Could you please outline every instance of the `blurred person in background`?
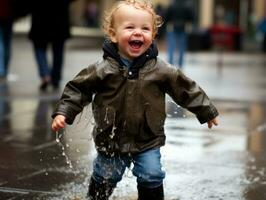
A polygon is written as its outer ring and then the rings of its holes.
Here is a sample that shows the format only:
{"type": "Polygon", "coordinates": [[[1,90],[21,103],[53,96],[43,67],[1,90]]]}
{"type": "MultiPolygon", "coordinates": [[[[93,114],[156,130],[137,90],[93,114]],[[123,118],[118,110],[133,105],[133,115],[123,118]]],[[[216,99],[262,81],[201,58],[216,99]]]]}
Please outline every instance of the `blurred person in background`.
{"type": "Polygon", "coordinates": [[[65,41],[70,37],[69,5],[74,0],[49,0],[37,1],[31,0],[31,28],[29,33],[29,37],[33,44],[34,52],[36,60],[38,65],[39,75],[41,79],[41,83],[39,89],[45,92],[50,84],[55,90],[59,88],[63,66],[65,41]],[[52,53],[52,61],[50,65],[47,56],[47,50],[49,45],[51,45],[52,53]]]}
{"type": "Polygon", "coordinates": [[[186,50],[187,46],[187,29],[191,28],[191,23],[193,22],[194,16],[193,11],[190,5],[188,0],[172,0],[166,11],[165,17],[165,21],[167,28],[167,40],[168,58],[168,62],[172,64],[175,64],[175,53],[177,48],[179,54],[178,61],[177,63],[178,67],[182,68],[184,60],[184,54],[186,50]]]}
{"type": "Polygon", "coordinates": [[[265,54],[266,50],[266,14],[260,21],[258,25],[258,31],[262,33],[263,34],[262,49],[262,50],[265,54]]]}
{"type": "Polygon", "coordinates": [[[12,33],[13,17],[11,0],[1,0],[0,3],[0,81],[2,81],[6,80],[8,73],[8,67],[10,59],[11,53],[11,45],[12,33]]]}
{"type": "Polygon", "coordinates": [[[96,27],[100,24],[98,24],[99,12],[98,6],[96,2],[94,1],[89,1],[87,4],[85,14],[86,22],[88,27],[96,27]]]}

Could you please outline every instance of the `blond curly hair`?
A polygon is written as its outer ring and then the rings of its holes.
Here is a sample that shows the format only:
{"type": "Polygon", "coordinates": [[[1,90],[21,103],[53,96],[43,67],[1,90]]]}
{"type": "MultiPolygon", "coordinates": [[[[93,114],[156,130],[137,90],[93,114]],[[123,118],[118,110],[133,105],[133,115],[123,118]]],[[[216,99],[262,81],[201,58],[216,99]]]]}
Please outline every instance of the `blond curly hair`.
{"type": "Polygon", "coordinates": [[[162,17],[156,14],[154,10],[153,4],[148,0],[125,0],[123,1],[119,1],[114,4],[110,9],[105,12],[103,18],[103,22],[102,27],[104,32],[107,36],[111,33],[110,32],[114,27],[114,15],[115,13],[121,6],[126,5],[131,5],[138,9],[142,9],[147,11],[152,15],[153,21],[153,38],[155,38],[158,32],[158,29],[163,23],[162,17]]]}

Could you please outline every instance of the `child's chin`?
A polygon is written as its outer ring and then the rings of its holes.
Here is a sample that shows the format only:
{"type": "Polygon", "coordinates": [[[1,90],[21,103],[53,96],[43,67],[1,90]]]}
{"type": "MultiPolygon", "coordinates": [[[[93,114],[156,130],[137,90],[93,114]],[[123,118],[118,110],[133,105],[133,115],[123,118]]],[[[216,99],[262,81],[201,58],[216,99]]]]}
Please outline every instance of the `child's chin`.
{"type": "Polygon", "coordinates": [[[130,53],[132,54],[130,55],[132,58],[136,58],[140,56],[143,52],[139,52],[141,51],[137,52],[130,53]]]}

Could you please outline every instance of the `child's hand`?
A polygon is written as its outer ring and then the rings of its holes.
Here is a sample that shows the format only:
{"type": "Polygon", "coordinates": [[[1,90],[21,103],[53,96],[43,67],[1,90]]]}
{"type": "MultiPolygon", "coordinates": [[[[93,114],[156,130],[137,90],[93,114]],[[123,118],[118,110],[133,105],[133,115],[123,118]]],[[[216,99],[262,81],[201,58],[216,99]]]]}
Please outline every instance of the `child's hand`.
{"type": "Polygon", "coordinates": [[[208,122],[208,128],[211,129],[213,125],[217,126],[218,124],[217,118],[215,118],[209,121],[208,122]]]}
{"type": "Polygon", "coordinates": [[[52,130],[56,132],[65,127],[66,122],[65,121],[66,117],[65,119],[65,116],[61,115],[57,115],[53,120],[52,124],[51,128],[52,126],[52,130]]]}

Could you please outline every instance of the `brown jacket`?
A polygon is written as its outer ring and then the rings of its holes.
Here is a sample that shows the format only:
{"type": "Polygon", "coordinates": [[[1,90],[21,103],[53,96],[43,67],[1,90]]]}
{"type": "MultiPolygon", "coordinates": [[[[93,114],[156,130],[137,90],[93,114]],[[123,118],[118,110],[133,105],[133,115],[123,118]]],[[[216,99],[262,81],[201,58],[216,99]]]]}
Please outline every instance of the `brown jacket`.
{"type": "Polygon", "coordinates": [[[158,58],[149,60],[140,70],[138,79],[128,79],[128,68],[121,68],[113,58],[107,58],[100,62],[91,65],[87,68],[82,70],[73,80],[67,83],[62,96],[54,112],[53,117],[59,113],[67,117],[67,123],[71,124],[78,113],[81,112],[84,106],[91,102],[95,121],[95,126],[93,132],[94,140],[98,151],[124,153],[131,153],[140,152],[151,148],[163,146],[165,143],[164,124],[166,116],[165,109],[165,95],[169,94],[176,103],[194,113],[200,122],[204,123],[216,117],[218,112],[202,89],[193,81],[188,78],[178,69],[158,58]]]}

